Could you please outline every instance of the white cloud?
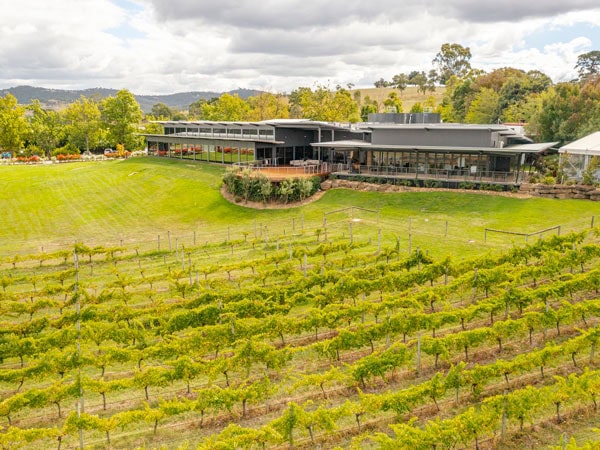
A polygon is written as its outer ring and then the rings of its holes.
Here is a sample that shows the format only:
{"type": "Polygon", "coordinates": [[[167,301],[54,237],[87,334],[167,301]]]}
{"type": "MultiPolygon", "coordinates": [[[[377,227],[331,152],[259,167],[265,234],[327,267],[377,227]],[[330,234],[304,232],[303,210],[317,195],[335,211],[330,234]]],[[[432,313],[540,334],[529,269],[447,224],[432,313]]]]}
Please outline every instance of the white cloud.
{"type": "Polygon", "coordinates": [[[381,77],[389,79],[396,73],[430,69],[432,60],[443,42],[456,42],[471,48],[473,66],[487,70],[505,66],[541,70],[557,81],[573,78],[577,55],[600,47],[600,10],[595,1],[584,0],[532,2],[517,1],[431,0],[426,6],[394,0],[329,0],[326,5],[317,0],[202,0],[24,0],[18,3],[11,0],[0,0],[3,17],[0,34],[0,88],[22,84],[66,88],[106,87],[126,88],[138,93],[168,93],[193,90],[227,90],[243,87],[287,92],[299,86],[311,86],[316,82],[368,86],[381,77]]]}

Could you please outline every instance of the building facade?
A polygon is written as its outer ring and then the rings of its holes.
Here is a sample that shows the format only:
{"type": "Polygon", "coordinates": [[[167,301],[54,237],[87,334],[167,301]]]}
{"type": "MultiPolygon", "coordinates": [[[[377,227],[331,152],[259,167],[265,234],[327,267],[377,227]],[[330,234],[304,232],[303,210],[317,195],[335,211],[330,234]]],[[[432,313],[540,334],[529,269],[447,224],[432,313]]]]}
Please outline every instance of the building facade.
{"type": "Polygon", "coordinates": [[[340,139],[364,139],[364,132],[348,125],[306,120],[294,120],[283,119],[257,122],[172,121],[160,121],[164,128],[164,135],[145,134],[149,154],[161,156],[178,157],[193,157],[193,159],[225,163],[245,163],[254,161],[263,165],[278,166],[290,165],[293,161],[309,160],[324,161],[320,148],[310,145],[316,142],[333,141],[340,139]]]}
{"type": "Polygon", "coordinates": [[[325,167],[318,172],[334,173],[342,176],[363,175],[382,177],[389,179],[439,180],[447,183],[465,181],[480,183],[518,184],[523,181],[536,155],[545,152],[557,143],[536,143],[513,128],[503,125],[475,125],[439,123],[439,116],[426,117],[421,123],[405,123],[414,120],[408,115],[394,115],[394,119],[371,123],[346,124],[321,122],[304,119],[286,119],[255,122],[166,121],[161,123],[164,127],[164,135],[145,135],[149,153],[155,155],[262,167],[269,166],[293,166],[308,162],[325,167]]]}

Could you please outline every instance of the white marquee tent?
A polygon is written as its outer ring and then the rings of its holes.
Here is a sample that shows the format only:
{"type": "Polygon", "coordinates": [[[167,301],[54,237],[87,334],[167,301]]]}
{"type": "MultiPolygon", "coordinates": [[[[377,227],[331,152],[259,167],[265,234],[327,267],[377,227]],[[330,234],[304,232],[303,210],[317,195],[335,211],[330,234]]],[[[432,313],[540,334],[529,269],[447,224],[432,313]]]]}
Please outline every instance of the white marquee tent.
{"type": "MultiPolygon", "coordinates": [[[[566,175],[570,178],[581,180],[594,156],[600,163],[600,132],[596,132],[565,145],[559,149],[561,164],[563,165],[566,175]]],[[[593,176],[596,180],[600,180],[600,164],[594,171],[593,176]]]]}

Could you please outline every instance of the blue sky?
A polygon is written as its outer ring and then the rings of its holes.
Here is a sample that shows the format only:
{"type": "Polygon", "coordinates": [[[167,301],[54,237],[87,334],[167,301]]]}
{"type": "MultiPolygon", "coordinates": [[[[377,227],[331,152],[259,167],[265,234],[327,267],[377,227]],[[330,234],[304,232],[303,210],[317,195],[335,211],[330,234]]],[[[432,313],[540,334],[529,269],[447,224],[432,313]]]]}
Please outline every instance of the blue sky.
{"type": "Polygon", "coordinates": [[[508,66],[526,70],[541,70],[556,82],[574,79],[577,55],[600,48],[600,9],[597,0],[546,0],[542,2],[467,0],[430,0],[425,4],[400,0],[330,0],[325,4],[319,0],[67,0],[0,0],[4,23],[0,27],[0,89],[25,84],[45,87],[74,89],[94,87],[125,88],[139,94],[161,94],[194,90],[226,91],[240,87],[287,93],[300,86],[352,84],[358,87],[370,87],[380,78],[390,79],[396,73],[431,69],[433,59],[443,43],[458,43],[471,49],[473,66],[487,71],[508,66]]]}
{"type": "Polygon", "coordinates": [[[524,46],[528,48],[536,48],[542,51],[546,45],[557,42],[569,42],[579,37],[584,36],[590,40],[592,49],[600,49],[600,26],[587,23],[568,26],[559,27],[555,29],[548,28],[539,30],[527,36],[524,40],[524,46]]]}

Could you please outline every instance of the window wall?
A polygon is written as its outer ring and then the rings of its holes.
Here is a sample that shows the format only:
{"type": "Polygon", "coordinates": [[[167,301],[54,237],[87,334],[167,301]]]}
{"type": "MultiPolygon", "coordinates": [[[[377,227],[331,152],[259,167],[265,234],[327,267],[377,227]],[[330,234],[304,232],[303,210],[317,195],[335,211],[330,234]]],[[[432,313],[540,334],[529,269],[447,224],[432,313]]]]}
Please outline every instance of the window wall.
{"type": "Polygon", "coordinates": [[[452,171],[456,173],[466,172],[475,173],[488,173],[492,168],[492,162],[489,156],[485,154],[453,153],[431,152],[401,151],[381,151],[373,150],[370,160],[372,166],[385,166],[399,168],[402,172],[419,173],[424,173],[436,171],[452,171]]]}

